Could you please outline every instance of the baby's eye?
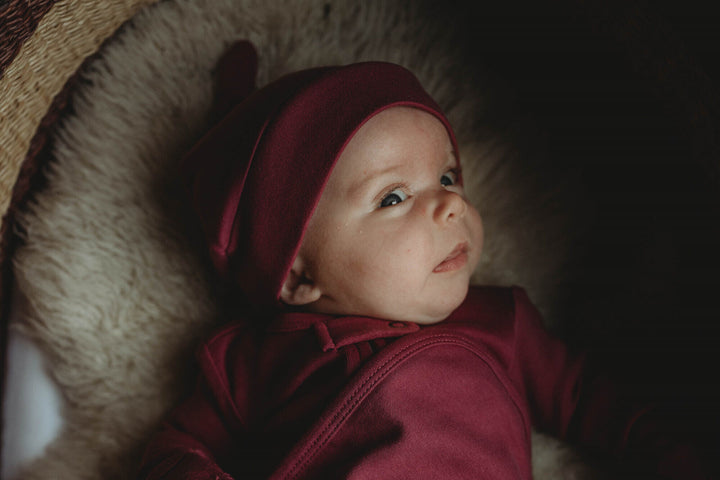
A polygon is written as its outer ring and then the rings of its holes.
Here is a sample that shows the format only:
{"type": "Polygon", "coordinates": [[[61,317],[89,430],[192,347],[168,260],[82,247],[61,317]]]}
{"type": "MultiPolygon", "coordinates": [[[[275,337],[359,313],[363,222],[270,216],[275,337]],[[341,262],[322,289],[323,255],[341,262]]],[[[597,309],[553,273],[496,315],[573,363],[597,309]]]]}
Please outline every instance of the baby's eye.
{"type": "Polygon", "coordinates": [[[380,204],[380,208],[383,208],[396,205],[404,201],[408,198],[407,194],[400,189],[394,189],[381,200],[380,204]]]}
{"type": "Polygon", "coordinates": [[[442,186],[446,187],[448,186],[455,185],[457,182],[458,175],[457,174],[454,170],[450,170],[441,176],[440,182],[442,186]]]}

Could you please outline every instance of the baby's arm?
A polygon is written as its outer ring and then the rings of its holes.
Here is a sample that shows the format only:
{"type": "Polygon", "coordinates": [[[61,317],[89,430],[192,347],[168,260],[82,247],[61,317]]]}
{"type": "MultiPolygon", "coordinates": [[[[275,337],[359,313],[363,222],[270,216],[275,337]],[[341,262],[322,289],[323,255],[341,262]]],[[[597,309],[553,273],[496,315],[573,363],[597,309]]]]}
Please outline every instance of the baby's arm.
{"type": "Polygon", "coordinates": [[[534,427],[569,441],[591,452],[603,453],[617,460],[622,469],[639,469],[645,474],[655,474],[661,478],[694,479],[707,478],[701,471],[700,462],[694,450],[679,440],[674,424],[653,405],[621,391],[600,368],[594,368],[583,355],[573,355],[563,343],[549,335],[542,326],[540,315],[522,290],[515,289],[516,333],[515,357],[510,374],[519,380],[526,391],[534,427]]]}
{"type": "Polygon", "coordinates": [[[194,394],[176,409],[160,430],[152,439],[145,452],[138,479],[230,480],[233,478],[221,469],[217,462],[227,454],[232,443],[228,430],[217,410],[214,399],[206,382],[201,378],[194,394]]]}

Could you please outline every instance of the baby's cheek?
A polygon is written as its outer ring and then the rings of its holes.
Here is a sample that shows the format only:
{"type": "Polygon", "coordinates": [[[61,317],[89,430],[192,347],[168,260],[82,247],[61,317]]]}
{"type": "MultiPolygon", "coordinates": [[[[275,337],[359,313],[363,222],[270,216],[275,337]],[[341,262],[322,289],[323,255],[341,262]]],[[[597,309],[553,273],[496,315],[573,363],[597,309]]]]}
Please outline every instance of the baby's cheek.
{"type": "Polygon", "coordinates": [[[469,217],[473,234],[476,238],[474,239],[480,243],[477,244],[482,245],[484,232],[483,230],[482,219],[478,211],[473,207],[469,211],[469,217]]]}
{"type": "MultiPolygon", "coordinates": [[[[390,270],[397,276],[415,275],[416,273],[424,263],[430,253],[423,242],[418,242],[419,236],[410,233],[398,240],[392,247],[387,249],[380,262],[386,269],[390,270]]],[[[406,282],[412,280],[407,278],[402,279],[406,282]]]]}
{"type": "Polygon", "coordinates": [[[371,266],[367,264],[361,256],[357,255],[353,255],[348,258],[346,270],[347,270],[347,274],[356,276],[356,278],[362,278],[368,275],[371,270],[371,266]]]}

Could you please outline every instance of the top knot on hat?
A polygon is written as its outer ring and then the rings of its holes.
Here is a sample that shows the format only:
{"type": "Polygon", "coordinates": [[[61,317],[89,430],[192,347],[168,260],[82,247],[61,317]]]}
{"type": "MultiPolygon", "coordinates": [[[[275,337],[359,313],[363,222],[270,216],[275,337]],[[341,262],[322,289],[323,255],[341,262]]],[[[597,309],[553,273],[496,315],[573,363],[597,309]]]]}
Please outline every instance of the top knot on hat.
{"type": "Polygon", "coordinates": [[[212,118],[219,119],[226,114],[236,105],[248,97],[256,88],[256,79],[258,63],[257,53],[253,45],[247,41],[239,41],[230,46],[221,57],[217,64],[215,71],[215,96],[212,113],[212,118]]]}
{"type": "Polygon", "coordinates": [[[390,107],[407,106],[421,109],[435,116],[444,124],[457,153],[456,141],[449,123],[435,102],[424,90],[413,74],[401,66],[383,62],[367,62],[341,66],[311,68],[284,76],[259,90],[254,90],[257,61],[255,50],[249,42],[237,42],[222,58],[218,66],[215,111],[226,115],[192,149],[183,162],[193,204],[199,215],[214,265],[221,274],[236,281],[255,306],[280,307],[279,292],[299,249],[306,226],[312,215],[335,163],[354,133],[372,116],[390,107]]]}

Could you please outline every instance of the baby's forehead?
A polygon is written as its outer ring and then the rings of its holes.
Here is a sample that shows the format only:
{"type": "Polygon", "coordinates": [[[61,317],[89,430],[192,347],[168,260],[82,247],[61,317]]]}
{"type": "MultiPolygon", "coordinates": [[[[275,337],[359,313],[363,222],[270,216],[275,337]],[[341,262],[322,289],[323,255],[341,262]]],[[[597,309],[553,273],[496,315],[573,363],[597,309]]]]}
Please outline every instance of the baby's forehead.
{"type": "Polygon", "coordinates": [[[361,192],[377,178],[400,178],[405,174],[429,168],[433,169],[454,166],[457,162],[457,156],[452,139],[444,124],[436,116],[417,108],[400,106],[383,110],[366,121],[354,134],[340,154],[330,176],[327,189],[339,189],[351,196],[361,192]]]}
{"type": "Polygon", "coordinates": [[[355,160],[353,165],[364,171],[373,167],[379,168],[390,167],[396,164],[405,164],[409,167],[419,166],[415,156],[424,153],[442,158],[456,159],[457,155],[450,134],[443,123],[435,116],[425,111],[415,108],[400,106],[383,110],[370,118],[360,126],[348,141],[339,156],[337,164],[346,164],[349,157],[355,160]]]}

